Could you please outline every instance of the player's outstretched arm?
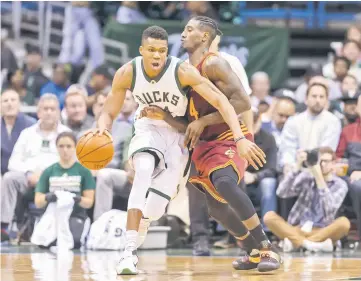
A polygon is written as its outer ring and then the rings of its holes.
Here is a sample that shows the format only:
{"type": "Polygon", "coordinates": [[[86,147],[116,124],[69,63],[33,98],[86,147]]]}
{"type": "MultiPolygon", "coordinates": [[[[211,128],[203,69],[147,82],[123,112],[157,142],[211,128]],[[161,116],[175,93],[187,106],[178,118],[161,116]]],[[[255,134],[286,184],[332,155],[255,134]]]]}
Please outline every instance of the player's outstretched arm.
{"type": "MultiPolygon", "coordinates": [[[[240,80],[229,64],[226,60],[220,57],[210,57],[206,62],[204,69],[207,76],[218,88],[222,93],[226,95],[237,114],[240,114],[247,111],[251,109],[251,102],[249,97],[247,93],[240,80]]],[[[216,112],[203,117],[202,118],[203,123],[207,125],[223,123],[225,121],[219,112],[216,112]]]]}
{"type": "MultiPolygon", "coordinates": [[[[257,145],[247,140],[244,136],[241,130],[236,112],[225,95],[221,92],[211,82],[200,75],[196,68],[184,62],[179,68],[178,75],[180,82],[183,87],[190,86],[213,106],[219,111],[225,121],[229,126],[232,131],[237,147],[238,153],[248,161],[254,168],[258,170],[258,168],[254,161],[256,161],[261,168],[265,162],[265,154],[257,145]]],[[[187,131],[186,133],[186,140],[187,138],[187,131]]]]}
{"type": "Polygon", "coordinates": [[[110,131],[112,127],[113,120],[117,117],[121,110],[122,109],[126,93],[126,92],[131,86],[132,81],[133,77],[133,68],[131,62],[119,68],[113,79],[112,86],[110,93],[109,93],[105,102],[104,107],[97,122],[97,126],[101,134],[106,130],[110,131]]]}

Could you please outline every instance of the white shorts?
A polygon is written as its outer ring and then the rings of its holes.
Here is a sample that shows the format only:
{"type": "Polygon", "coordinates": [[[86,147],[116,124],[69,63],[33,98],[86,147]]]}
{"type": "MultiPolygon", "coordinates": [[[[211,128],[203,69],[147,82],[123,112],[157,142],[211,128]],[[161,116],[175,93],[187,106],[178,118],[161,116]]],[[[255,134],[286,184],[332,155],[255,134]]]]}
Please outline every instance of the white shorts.
{"type": "Polygon", "coordinates": [[[151,189],[157,190],[171,199],[175,197],[177,193],[177,188],[182,178],[188,159],[188,149],[183,147],[184,135],[172,128],[163,121],[153,122],[156,120],[150,120],[146,118],[143,118],[136,121],[134,126],[135,128],[134,135],[130,143],[128,154],[128,156],[131,166],[133,157],[137,152],[152,151],[158,155],[160,161],[154,171],[152,180],[151,189]]]}

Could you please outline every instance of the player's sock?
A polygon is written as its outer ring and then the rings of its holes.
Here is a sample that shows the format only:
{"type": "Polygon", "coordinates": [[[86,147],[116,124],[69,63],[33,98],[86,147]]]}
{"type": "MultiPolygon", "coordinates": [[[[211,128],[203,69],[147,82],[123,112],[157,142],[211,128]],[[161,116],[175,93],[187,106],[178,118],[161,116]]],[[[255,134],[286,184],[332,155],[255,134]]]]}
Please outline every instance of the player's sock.
{"type": "Polygon", "coordinates": [[[258,252],[259,252],[258,250],[259,246],[254,239],[250,233],[251,232],[247,232],[248,236],[244,238],[242,237],[234,237],[239,241],[240,241],[242,247],[241,248],[245,250],[249,254],[254,250],[256,250],[258,252]]]}
{"type": "Polygon", "coordinates": [[[140,223],[138,231],[137,246],[137,248],[141,246],[144,242],[146,238],[147,233],[150,225],[151,221],[149,218],[145,218],[143,217],[140,222],[140,223]]]}
{"type": "Polygon", "coordinates": [[[125,251],[129,253],[131,253],[136,250],[137,246],[137,244],[138,232],[134,230],[127,230],[126,233],[126,238],[125,251]]]}

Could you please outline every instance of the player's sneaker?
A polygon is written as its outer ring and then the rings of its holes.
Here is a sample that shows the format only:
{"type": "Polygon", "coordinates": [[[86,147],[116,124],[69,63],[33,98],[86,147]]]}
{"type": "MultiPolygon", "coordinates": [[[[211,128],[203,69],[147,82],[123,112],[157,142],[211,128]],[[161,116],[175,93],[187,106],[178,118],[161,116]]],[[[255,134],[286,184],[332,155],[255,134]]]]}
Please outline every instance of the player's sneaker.
{"type": "Polygon", "coordinates": [[[142,218],[140,222],[139,228],[138,230],[137,247],[137,248],[141,246],[144,242],[146,238],[147,233],[151,222],[150,219],[144,218],[142,218]]]}
{"type": "Polygon", "coordinates": [[[249,255],[247,252],[246,252],[236,260],[232,262],[232,265],[234,269],[239,270],[249,270],[256,269],[260,261],[260,255],[259,251],[254,249],[249,255]]]}
{"type": "Polygon", "coordinates": [[[257,267],[259,272],[266,272],[276,270],[280,267],[281,259],[281,257],[275,247],[270,244],[267,245],[263,245],[265,246],[260,249],[260,261],[257,267]]]}
{"type": "Polygon", "coordinates": [[[138,262],[138,258],[135,250],[132,252],[124,251],[123,255],[120,260],[116,266],[116,271],[118,275],[134,275],[138,274],[137,266],[138,262]]]}

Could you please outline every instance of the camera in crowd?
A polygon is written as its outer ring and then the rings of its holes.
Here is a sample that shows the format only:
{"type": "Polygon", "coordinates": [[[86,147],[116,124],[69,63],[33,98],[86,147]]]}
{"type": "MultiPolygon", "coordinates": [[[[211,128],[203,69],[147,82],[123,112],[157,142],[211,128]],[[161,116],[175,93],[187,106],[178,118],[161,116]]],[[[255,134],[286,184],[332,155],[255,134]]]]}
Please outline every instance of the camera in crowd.
{"type": "Polygon", "coordinates": [[[319,153],[318,149],[311,149],[313,150],[304,151],[307,153],[307,157],[305,161],[304,161],[302,165],[306,168],[309,167],[315,166],[318,162],[319,158],[319,153]]]}

